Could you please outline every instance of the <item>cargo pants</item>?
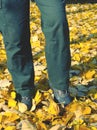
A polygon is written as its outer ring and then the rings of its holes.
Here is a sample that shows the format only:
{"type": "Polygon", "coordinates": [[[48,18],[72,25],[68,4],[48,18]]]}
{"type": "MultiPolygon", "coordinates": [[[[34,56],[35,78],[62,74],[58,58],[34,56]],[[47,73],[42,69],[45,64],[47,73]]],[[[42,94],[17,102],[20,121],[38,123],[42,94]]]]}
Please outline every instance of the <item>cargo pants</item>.
{"type": "MultiPolygon", "coordinates": [[[[33,59],[31,49],[30,40],[29,19],[29,9],[30,1],[28,0],[0,0],[0,32],[2,33],[4,40],[5,47],[7,56],[7,63],[10,74],[11,73],[14,85],[16,90],[19,95],[26,96],[32,94],[34,91],[34,74],[33,59]]],[[[36,3],[40,10],[41,14],[41,26],[46,39],[45,55],[46,57],[48,74],[49,78],[49,82],[51,89],[55,88],[61,90],[67,90],[69,85],[69,72],[71,59],[70,56],[70,47],[69,32],[65,8],[65,1],[63,0],[35,0],[36,3]]]]}

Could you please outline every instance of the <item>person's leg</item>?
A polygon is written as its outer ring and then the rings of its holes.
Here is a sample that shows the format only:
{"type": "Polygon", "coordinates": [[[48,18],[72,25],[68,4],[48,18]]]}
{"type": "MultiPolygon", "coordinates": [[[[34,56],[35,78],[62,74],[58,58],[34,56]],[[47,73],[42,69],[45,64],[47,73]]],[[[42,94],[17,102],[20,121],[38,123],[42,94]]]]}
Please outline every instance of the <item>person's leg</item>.
{"type": "Polygon", "coordinates": [[[33,61],[31,52],[30,39],[29,20],[29,0],[13,0],[7,1],[9,0],[3,0],[2,3],[2,14],[3,24],[2,22],[3,27],[2,32],[4,39],[5,46],[7,54],[7,60],[8,68],[12,76],[13,81],[16,91],[17,92],[19,96],[24,97],[20,100],[25,103],[29,105],[31,108],[31,99],[30,102],[28,98],[32,98],[31,97],[34,91],[34,76],[33,61]]]}
{"type": "Polygon", "coordinates": [[[68,91],[69,85],[69,72],[71,61],[70,51],[70,47],[69,32],[68,25],[66,17],[65,5],[65,1],[63,0],[36,0],[36,2],[41,12],[41,17],[42,23],[41,21],[42,27],[42,29],[45,35],[46,41],[46,46],[45,50],[47,63],[48,73],[50,86],[54,91],[55,96],[59,98],[56,99],[60,101],[58,102],[64,102],[65,99],[69,101],[67,101],[69,104],[70,100],[68,99],[67,99],[69,95],[68,94],[64,95],[65,92],[68,91]],[[62,94],[62,98],[60,100],[60,97],[62,94]],[[58,96],[59,94],[60,96],[58,96]]]}

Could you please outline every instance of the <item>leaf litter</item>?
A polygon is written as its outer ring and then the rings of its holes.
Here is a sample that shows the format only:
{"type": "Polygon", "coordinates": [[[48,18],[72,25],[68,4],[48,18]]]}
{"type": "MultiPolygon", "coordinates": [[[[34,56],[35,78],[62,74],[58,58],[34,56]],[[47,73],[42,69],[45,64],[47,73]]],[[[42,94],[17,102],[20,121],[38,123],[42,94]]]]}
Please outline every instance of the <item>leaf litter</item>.
{"type": "Polygon", "coordinates": [[[69,4],[66,6],[67,14],[70,30],[70,37],[71,45],[70,45],[72,60],[70,74],[70,90],[71,94],[74,98],[73,102],[64,108],[63,106],[54,102],[54,96],[52,91],[49,87],[48,82],[48,78],[46,64],[44,49],[45,47],[45,39],[40,26],[41,21],[40,20],[40,13],[35,3],[32,3],[30,7],[30,20],[31,40],[31,44],[33,53],[34,61],[34,66],[36,71],[35,78],[35,82],[37,90],[35,97],[32,101],[33,101],[33,105],[31,111],[23,113],[19,111],[19,107],[17,106],[17,102],[15,101],[16,95],[13,86],[11,77],[6,66],[6,53],[4,48],[3,39],[0,34],[0,129],[3,130],[97,130],[97,4],[69,4]]]}

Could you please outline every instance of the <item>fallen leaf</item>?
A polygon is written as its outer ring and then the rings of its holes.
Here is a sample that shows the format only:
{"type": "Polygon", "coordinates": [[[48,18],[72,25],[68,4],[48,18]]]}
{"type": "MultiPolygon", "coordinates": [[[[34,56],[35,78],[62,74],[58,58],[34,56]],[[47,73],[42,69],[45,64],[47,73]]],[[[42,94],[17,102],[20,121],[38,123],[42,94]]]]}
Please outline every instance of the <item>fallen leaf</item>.
{"type": "Polygon", "coordinates": [[[87,106],[88,107],[85,107],[82,113],[83,113],[83,115],[87,114],[91,114],[91,108],[87,106]]]}
{"type": "Polygon", "coordinates": [[[92,79],[96,72],[95,70],[90,70],[85,73],[85,78],[88,79],[92,79]]]}
{"type": "Polygon", "coordinates": [[[21,130],[37,130],[36,126],[30,122],[30,121],[26,119],[27,120],[22,120],[21,123],[21,127],[22,125],[21,130]]]}
{"type": "Polygon", "coordinates": [[[9,100],[8,98],[8,107],[16,107],[17,103],[17,101],[15,101],[15,100],[10,98],[9,100]]]}
{"type": "Polygon", "coordinates": [[[59,124],[56,125],[49,129],[50,130],[65,130],[66,127],[59,124]]]}
{"type": "Polygon", "coordinates": [[[42,99],[42,93],[38,90],[36,93],[34,100],[36,105],[39,103],[40,103],[40,102],[42,99]]]}
{"type": "Polygon", "coordinates": [[[6,91],[7,87],[9,87],[11,84],[12,83],[8,81],[10,80],[5,79],[1,80],[0,81],[0,88],[4,90],[5,89],[6,91]]]}
{"type": "Polygon", "coordinates": [[[18,102],[18,110],[22,113],[26,112],[27,111],[27,107],[24,103],[18,102]]]}
{"type": "Polygon", "coordinates": [[[15,126],[8,126],[4,129],[7,130],[16,130],[15,126]]]}
{"type": "Polygon", "coordinates": [[[48,107],[48,113],[55,115],[58,115],[60,111],[58,104],[54,102],[54,101],[51,97],[49,100],[50,103],[48,107]]]}

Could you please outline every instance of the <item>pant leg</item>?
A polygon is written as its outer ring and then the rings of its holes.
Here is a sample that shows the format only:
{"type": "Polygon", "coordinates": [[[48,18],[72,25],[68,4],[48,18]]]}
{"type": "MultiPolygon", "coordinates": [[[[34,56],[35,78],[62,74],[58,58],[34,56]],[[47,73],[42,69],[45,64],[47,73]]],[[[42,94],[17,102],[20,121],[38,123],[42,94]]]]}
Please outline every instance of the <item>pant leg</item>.
{"type": "Polygon", "coordinates": [[[2,1],[3,0],[0,0],[0,8],[1,10],[2,1]]]}
{"type": "Polygon", "coordinates": [[[64,0],[36,0],[36,2],[41,12],[41,21],[42,29],[44,33],[46,40],[46,44],[45,51],[47,63],[48,73],[50,86],[53,88],[59,89],[62,90],[67,90],[69,85],[69,71],[71,62],[70,51],[70,47],[69,32],[68,25],[66,17],[65,4],[64,0]]]}
{"type": "Polygon", "coordinates": [[[12,76],[13,82],[15,86],[17,93],[23,96],[31,95],[34,88],[34,76],[33,61],[31,52],[30,39],[29,20],[29,0],[9,0],[11,1],[6,0],[2,0],[2,14],[0,17],[0,19],[3,19],[3,24],[2,22],[3,27],[2,28],[2,32],[4,39],[5,46],[7,55],[7,60],[8,68],[12,76]]]}

